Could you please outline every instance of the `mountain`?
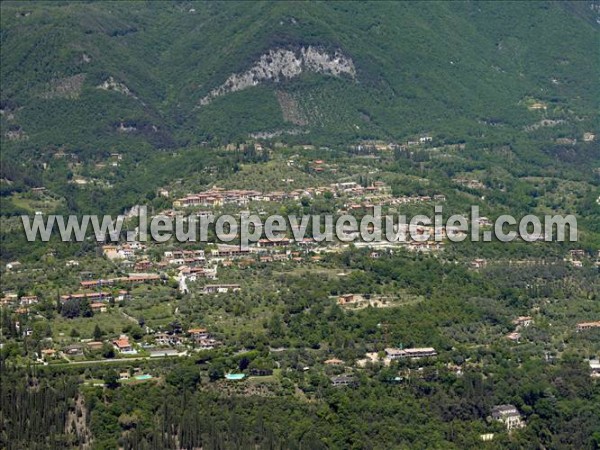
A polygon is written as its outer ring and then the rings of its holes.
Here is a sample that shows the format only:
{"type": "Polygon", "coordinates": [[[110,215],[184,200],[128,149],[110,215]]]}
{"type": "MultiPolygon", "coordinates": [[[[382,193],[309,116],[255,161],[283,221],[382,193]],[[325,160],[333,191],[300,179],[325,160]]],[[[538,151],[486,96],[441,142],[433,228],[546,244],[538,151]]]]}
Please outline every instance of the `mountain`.
{"type": "Polygon", "coordinates": [[[205,141],[227,141],[254,133],[309,134],[342,140],[376,137],[396,139],[425,132],[457,137],[482,134],[492,127],[513,130],[538,121],[542,115],[530,105],[544,105],[544,117],[569,119],[580,124],[594,119],[598,104],[598,8],[596,3],[519,2],[409,3],[240,3],[141,2],[131,3],[77,2],[19,3],[3,2],[1,27],[2,57],[2,143],[8,153],[35,154],[63,147],[87,155],[106,149],[139,146],[158,149],[178,147],[205,141]]]}

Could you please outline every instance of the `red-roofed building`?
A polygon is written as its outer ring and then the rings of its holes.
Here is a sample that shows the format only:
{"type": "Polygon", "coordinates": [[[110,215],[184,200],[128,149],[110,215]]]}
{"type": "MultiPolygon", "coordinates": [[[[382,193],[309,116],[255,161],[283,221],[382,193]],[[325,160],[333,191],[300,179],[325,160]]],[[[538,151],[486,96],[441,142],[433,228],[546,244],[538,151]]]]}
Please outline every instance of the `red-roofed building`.
{"type": "Polygon", "coordinates": [[[120,339],[113,341],[113,344],[118,351],[123,352],[130,352],[134,349],[133,348],[129,341],[130,340],[126,337],[121,337],[120,339]]]}
{"type": "Polygon", "coordinates": [[[192,339],[197,340],[203,339],[207,339],[209,335],[207,329],[203,328],[193,328],[188,330],[188,333],[192,339]]]}

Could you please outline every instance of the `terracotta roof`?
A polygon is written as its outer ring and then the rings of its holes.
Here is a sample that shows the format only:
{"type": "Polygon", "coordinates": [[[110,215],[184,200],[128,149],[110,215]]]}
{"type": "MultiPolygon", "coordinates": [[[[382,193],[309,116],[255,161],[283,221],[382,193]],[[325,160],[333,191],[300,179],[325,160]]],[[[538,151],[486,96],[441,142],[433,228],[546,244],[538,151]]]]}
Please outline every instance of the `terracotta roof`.
{"type": "Polygon", "coordinates": [[[207,329],[203,328],[193,328],[188,330],[188,333],[192,334],[199,333],[206,333],[207,331],[207,329]]]}
{"type": "Polygon", "coordinates": [[[113,342],[119,348],[129,347],[131,345],[128,339],[119,339],[113,342]]]}

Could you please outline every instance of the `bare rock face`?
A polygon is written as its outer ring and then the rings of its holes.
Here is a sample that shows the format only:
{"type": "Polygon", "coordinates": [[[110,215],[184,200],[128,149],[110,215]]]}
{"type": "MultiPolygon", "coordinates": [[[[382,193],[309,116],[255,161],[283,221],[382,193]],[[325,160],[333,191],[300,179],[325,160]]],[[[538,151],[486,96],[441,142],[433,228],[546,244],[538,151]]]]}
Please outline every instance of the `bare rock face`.
{"type": "Polygon", "coordinates": [[[353,61],[338,51],[332,54],[310,46],[295,51],[280,49],[271,50],[267,53],[262,55],[258,61],[248,70],[242,73],[232,75],[220,86],[212,91],[199,101],[202,106],[208,104],[216,97],[248,88],[266,81],[278,82],[284,79],[289,79],[297,76],[304,72],[314,72],[338,77],[344,74],[354,78],[356,73],[353,61]]]}
{"type": "Polygon", "coordinates": [[[136,98],[127,86],[124,84],[115,80],[111,75],[109,78],[99,85],[96,88],[109,91],[115,91],[128,96],[136,98]]]}

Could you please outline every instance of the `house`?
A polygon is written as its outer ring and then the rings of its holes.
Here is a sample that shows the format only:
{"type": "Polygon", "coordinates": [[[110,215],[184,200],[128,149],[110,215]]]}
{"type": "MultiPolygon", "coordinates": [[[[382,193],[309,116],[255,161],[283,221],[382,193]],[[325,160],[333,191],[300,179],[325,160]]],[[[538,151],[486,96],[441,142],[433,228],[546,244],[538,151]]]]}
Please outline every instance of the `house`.
{"type": "Polygon", "coordinates": [[[93,302],[109,301],[112,297],[110,292],[103,291],[101,292],[97,292],[77,293],[61,295],[60,299],[63,303],[69,300],[73,300],[73,299],[77,300],[87,299],[93,302]]]}
{"type": "Polygon", "coordinates": [[[107,258],[111,260],[117,259],[121,258],[121,254],[120,256],[118,252],[118,247],[114,245],[104,245],[102,248],[103,255],[107,258]]]}
{"type": "Polygon", "coordinates": [[[290,244],[290,240],[286,238],[274,238],[272,239],[260,239],[257,244],[258,247],[269,247],[286,246],[290,244]]]}
{"type": "Polygon", "coordinates": [[[324,362],[325,365],[343,365],[344,363],[345,362],[341,360],[336,358],[332,358],[325,361],[324,362]]]}
{"type": "Polygon", "coordinates": [[[87,342],[86,345],[89,349],[93,351],[102,349],[104,343],[100,341],[89,341],[91,342],[87,342]]]}
{"type": "Polygon", "coordinates": [[[335,376],[331,378],[330,379],[334,387],[349,386],[353,386],[357,384],[356,380],[353,376],[349,375],[341,375],[339,376],[335,376]]]}
{"type": "Polygon", "coordinates": [[[434,348],[412,348],[406,349],[390,348],[386,348],[385,351],[387,357],[391,360],[401,359],[405,358],[416,359],[426,357],[432,357],[438,355],[434,348]]]}
{"type": "Polygon", "coordinates": [[[240,285],[234,284],[208,284],[210,285],[205,285],[202,291],[203,294],[226,293],[230,292],[237,292],[241,290],[240,285]]]}
{"type": "Polygon", "coordinates": [[[149,260],[145,259],[135,263],[134,268],[135,271],[141,271],[149,269],[152,267],[152,262],[149,260]]]}
{"type": "Polygon", "coordinates": [[[96,280],[89,280],[81,281],[80,284],[83,288],[88,288],[92,289],[104,285],[111,285],[114,283],[114,279],[98,279],[96,280]]]}
{"type": "Polygon", "coordinates": [[[121,301],[128,300],[132,297],[131,296],[127,290],[120,290],[119,289],[118,294],[115,299],[117,301],[121,301]]]}
{"type": "Polygon", "coordinates": [[[21,264],[19,261],[14,261],[6,264],[6,269],[9,270],[14,270],[20,268],[21,264]]]}
{"type": "Polygon", "coordinates": [[[512,323],[516,325],[518,327],[526,327],[530,326],[533,322],[533,318],[529,316],[519,316],[519,317],[513,320],[512,323]]]}
{"type": "Polygon", "coordinates": [[[65,294],[60,296],[60,300],[64,303],[69,300],[78,300],[87,299],[92,302],[109,301],[112,297],[110,292],[104,292],[93,292],[81,293],[65,294]]]}
{"type": "Polygon", "coordinates": [[[528,106],[528,109],[533,110],[538,110],[547,109],[547,107],[544,103],[540,102],[534,102],[528,106]]]}
{"type": "Polygon", "coordinates": [[[176,335],[172,334],[162,333],[157,333],[154,335],[155,339],[155,343],[159,346],[181,345],[182,341],[180,337],[176,335]]]}
{"type": "Polygon", "coordinates": [[[487,264],[487,260],[479,258],[472,261],[471,262],[471,267],[475,269],[479,269],[485,267],[487,264]]]}
{"type": "Polygon", "coordinates": [[[581,249],[573,249],[569,251],[569,254],[572,259],[577,259],[585,257],[585,250],[581,249]]]}
{"type": "Polygon", "coordinates": [[[600,328],[600,321],[596,321],[594,322],[588,322],[578,323],[576,327],[577,332],[588,330],[594,328],[600,328]]]}
{"type": "Polygon", "coordinates": [[[94,302],[89,305],[94,313],[99,313],[97,312],[103,313],[107,311],[107,305],[104,303],[98,302],[94,302]]]}
{"type": "Polygon", "coordinates": [[[149,282],[154,281],[160,281],[161,279],[160,275],[151,273],[130,273],[128,277],[117,279],[123,281],[128,282],[133,284],[149,282]]]}
{"type": "Polygon", "coordinates": [[[476,219],[476,223],[480,226],[485,226],[485,227],[494,225],[493,224],[493,223],[489,218],[485,217],[480,217],[476,219]]]}
{"type": "Polygon", "coordinates": [[[215,339],[211,338],[207,338],[205,339],[201,339],[197,342],[196,347],[201,350],[209,350],[213,349],[222,343],[220,343],[220,342],[215,339]]]}
{"type": "Polygon", "coordinates": [[[503,405],[499,405],[492,408],[491,415],[493,419],[503,422],[508,430],[516,429],[521,428],[525,426],[525,424],[522,420],[521,415],[515,406],[508,404],[503,405]]]}
{"type": "Polygon", "coordinates": [[[212,257],[231,257],[240,256],[249,253],[249,249],[236,245],[217,244],[217,249],[212,250],[212,257]]]}
{"type": "Polygon", "coordinates": [[[595,378],[600,376],[600,360],[596,359],[592,359],[594,360],[589,360],[589,365],[591,372],[591,376],[595,378]]]}
{"type": "Polygon", "coordinates": [[[455,376],[459,377],[463,375],[464,371],[463,372],[463,368],[461,365],[451,364],[453,363],[448,363],[446,366],[449,372],[453,373],[455,376]]]}
{"type": "Polygon", "coordinates": [[[73,344],[64,348],[64,353],[68,356],[83,356],[84,352],[83,350],[84,348],[82,344],[73,344]]]}
{"type": "Polygon", "coordinates": [[[343,305],[354,302],[355,301],[354,294],[346,294],[338,297],[338,303],[339,305],[343,305]]]}
{"type": "Polygon", "coordinates": [[[20,304],[21,306],[25,306],[32,305],[38,303],[38,297],[34,295],[30,296],[22,296],[20,299],[20,304]]]}
{"type": "Polygon", "coordinates": [[[128,337],[126,336],[122,336],[117,340],[113,341],[113,344],[118,351],[122,353],[128,353],[133,351],[133,348],[129,341],[128,337]]]}
{"type": "Polygon", "coordinates": [[[119,264],[125,268],[133,268],[134,266],[134,262],[129,260],[121,260],[120,259],[119,264]]]}
{"type": "Polygon", "coordinates": [[[506,338],[514,342],[519,342],[520,338],[521,338],[521,334],[517,332],[512,332],[507,335],[506,338]]]}
{"type": "Polygon", "coordinates": [[[591,142],[595,140],[595,136],[593,133],[589,132],[585,132],[583,135],[583,141],[586,142],[591,142]]]}
{"type": "Polygon", "coordinates": [[[42,349],[40,353],[41,353],[41,357],[45,359],[52,358],[56,355],[56,350],[52,349],[42,349]]]}
{"type": "Polygon", "coordinates": [[[188,330],[188,334],[190,335],[190,338],[197,341],[202,339],[206,339],[210,336],[209,335],[208,331],[204,328],[193,328],[188,330]]]}

